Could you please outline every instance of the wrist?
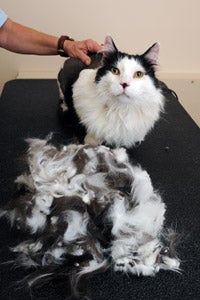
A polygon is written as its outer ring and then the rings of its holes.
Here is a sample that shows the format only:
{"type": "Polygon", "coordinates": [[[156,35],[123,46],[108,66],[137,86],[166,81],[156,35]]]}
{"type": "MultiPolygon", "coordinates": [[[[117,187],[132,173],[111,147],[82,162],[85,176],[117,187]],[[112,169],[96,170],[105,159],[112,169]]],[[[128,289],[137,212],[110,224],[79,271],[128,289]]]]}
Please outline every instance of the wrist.
{"type": "Polygon", "coordinates": [[[74,39],[73,39],[68,36],[66,36],[62,35],[58,40],[57,47],[57,52],[60,56],[64,57],[68,57],[68,55],[64,49],[64,42],[67,41],[74,41],[74,39]]]}

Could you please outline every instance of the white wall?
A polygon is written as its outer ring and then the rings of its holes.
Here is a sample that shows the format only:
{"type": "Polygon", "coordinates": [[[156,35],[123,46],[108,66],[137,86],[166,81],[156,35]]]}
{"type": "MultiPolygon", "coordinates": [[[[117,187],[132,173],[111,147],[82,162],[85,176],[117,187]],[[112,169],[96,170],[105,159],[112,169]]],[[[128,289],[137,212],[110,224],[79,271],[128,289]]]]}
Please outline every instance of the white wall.
{"type": "MultiPolygon", "coordinates": [[[[200,51],[200,0],[123,0],[119,1],[113,0],[103,0],[99,1],[91,0],[80,1],[76,0],[58,0],[54,1],[44,0],[36,0],[32,1],[20,0],[16,1],[2,0],[0,6],[13,19],[18,22],[44,32],[56,35],[66,34],[71,36],[76,39],[80,39],[93,38],[102,43],[106,34],[111,34],[115,42],[119,49],[131,53],[141,53],[157,40],[161,43],[160,64],[160,76],[163,78],[172,76],[178,78],[184,75],[189,80],[194,80],[194,78],[200,78],[200,61],[199,57],[200,51]]],[[[63,61],[61,57],[42,57],[14,54],[0,48],[0,88],[8,80],[14,78],[19,74],[23,77],[31,73],[32,77],[54,77],[63,61]]],[[[194,103],[200,108],[199,99],[194,103]]]]}

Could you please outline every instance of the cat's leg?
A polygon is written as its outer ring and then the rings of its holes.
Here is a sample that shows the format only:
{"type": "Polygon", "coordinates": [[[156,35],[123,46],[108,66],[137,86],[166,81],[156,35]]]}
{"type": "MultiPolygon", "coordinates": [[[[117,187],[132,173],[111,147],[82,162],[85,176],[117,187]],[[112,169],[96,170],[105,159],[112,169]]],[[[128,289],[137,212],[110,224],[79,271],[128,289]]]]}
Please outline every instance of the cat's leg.
{"type": "Polygon", "coordinates": [[[63,101],[65,100],[60,98],[60,106],[63,112],[64,112],[68,111],[68,107],[65,101],[63,101]]]}
{"type": "Polygon", "coordinates": [[[87,144],[94,146],[98,146],[99,145],[103,142],[102,141],[94,137],[95,136],[89,133],[87,133],[84,139],[84,143],[87,144]]]}
{"type": "Polygon", "coordinates": [[[63,112],[68,111],[68,107],[66,103],[65,98],[61,85],[60,81],[57,79],[57,83],[59,96],[59,104],[62,111],[63,112]]]}

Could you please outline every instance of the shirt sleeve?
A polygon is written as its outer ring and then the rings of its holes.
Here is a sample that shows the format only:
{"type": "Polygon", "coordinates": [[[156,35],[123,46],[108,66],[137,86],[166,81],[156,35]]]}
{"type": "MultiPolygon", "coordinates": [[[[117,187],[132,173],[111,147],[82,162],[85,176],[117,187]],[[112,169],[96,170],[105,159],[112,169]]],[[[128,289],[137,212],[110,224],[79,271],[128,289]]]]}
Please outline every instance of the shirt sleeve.
{"type": "Polygon", "coordinates": [[[8,18],[7,14],[0,8],[0,27],[2,27],[5,22],[8,18]]]}

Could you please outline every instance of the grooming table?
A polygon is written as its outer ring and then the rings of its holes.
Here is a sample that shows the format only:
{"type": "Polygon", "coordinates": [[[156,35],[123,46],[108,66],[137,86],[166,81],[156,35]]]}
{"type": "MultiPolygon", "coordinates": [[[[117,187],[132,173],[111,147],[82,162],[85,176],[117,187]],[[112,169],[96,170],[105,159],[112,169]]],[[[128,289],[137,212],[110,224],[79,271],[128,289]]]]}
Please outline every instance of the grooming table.
{"type": "MultiPolygon", "coordinates": [[[[182,261],[181,266],[182,272],[161,271],[154,277],[140,277],[114,272],[110,269],[104,273],[95,275],[89,282],[89,291],[92,300],[111,300],[150,299],[155,300],[162,299],[171,299],[175,300],[186,299],[200,299],[200,132],[198,127],[183,108],[171,91],[166,91],[167,100],[165,110],[156,126],[141,145],[128,151],[131,160],[136,160],[150,175],[155,189],[159,190],[167,206],[166,221],[167,226],[175,229],[180,235],[180,242],[177,247],[179,257],[182,261]]],[[[57,114],[58,102],[58,92],[56,80],[14,80],[6,83],[0,99],[0,206],[11,199],[14,188],[14,180],[22,171],[23,161],[22,157],[26,152],[27,146],[24,140],[30,137],[45,138],[51,131],[60,134],[67,141],[73,140],[74,135],[73,128],[65,126],[60,122],[57,114]]],[[[0,299],[5,300],[62,300],[67,298],[68,292],[68,287],[64,279],[55,280],[37,288],[30,290],[26,287],[21,287],[16,283],[24,278],[30,272],[11,264],[0,264],[0,299]]],[[[0,221],[0,263],[4,263],[13,259],[14,255],[8,249],[20,242],[23,233],[11,228],[9,222],[3,218],[0,221]]]]}

